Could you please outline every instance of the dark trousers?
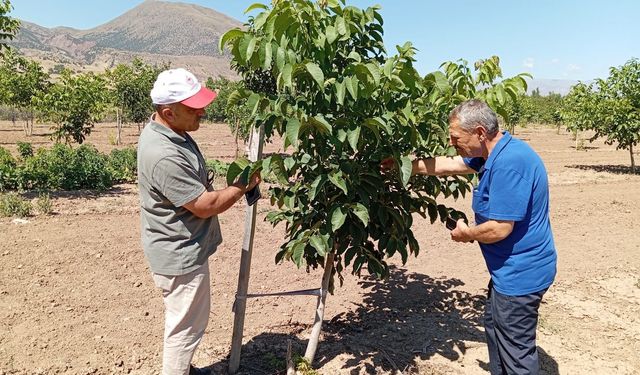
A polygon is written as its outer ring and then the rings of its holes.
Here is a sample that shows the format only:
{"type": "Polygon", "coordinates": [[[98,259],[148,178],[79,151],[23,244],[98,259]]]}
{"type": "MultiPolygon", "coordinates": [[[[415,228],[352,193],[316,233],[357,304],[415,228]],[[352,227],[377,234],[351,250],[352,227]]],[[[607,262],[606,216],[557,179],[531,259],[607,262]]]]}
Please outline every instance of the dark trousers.
{"type": "Polygon", "coordinates": [[[538,318],[538,311],[541,301],[546,289],[535,293],[519,296],[510,296],[499,293],[494,288],[490,281],[485,311],[484,325],[489,354],[490,370],[491,375],[535,375],[539,374],[540,366],[536,342],[536,333],[538,318]]]}

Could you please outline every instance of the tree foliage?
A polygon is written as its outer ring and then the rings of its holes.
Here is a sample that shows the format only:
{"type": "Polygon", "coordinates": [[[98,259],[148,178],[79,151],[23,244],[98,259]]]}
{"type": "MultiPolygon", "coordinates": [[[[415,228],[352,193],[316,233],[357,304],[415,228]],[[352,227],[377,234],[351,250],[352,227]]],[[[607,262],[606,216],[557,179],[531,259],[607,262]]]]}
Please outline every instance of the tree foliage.
{"type": "MultiPolygon", "coordinates": [[[[263,175],[275,173],[281,185],[271,189],[271,202],[280,209],[267,216],[273,224],[286,223],[286,239],[275,260],[290,259],[299,266],[317,267],[328,253],[335,253],[335,266],[339,275],[349,265],[357,275],[364,269],[380,277],[388,276],[389,268],[384,259],[398,254],[405,263],[410,254],[417,255],[420,248],[411,228],[415,212],[433,221],[445,219],[451,210],[437,202],[437,197],[458,196],[470,190],[466,178],[411,177],[411,155],[454,155],[456,151],[448,146],[447,119],[449,111],[464,99],[482,97],[503,116],[506,103],[526,88],[524,77],[518,76],[494,83],[501,74],[497,56],[478,62],[472,71],[464,61],[443,64],[443,70],[421,77],[414,67],[415,48],[409,43],[396,47],[397,55],[388,56],[382,41],[383,21],[377,6],[363,10],[331,0],[315,3],[300,0],[273,2],[272,7],[256,3],[247,10],[260,9],[260,13],[250,19],[246,29],[229,30],[220,40],[221,49],[230,44],[234,64],[245,81],[245,89],[237,91],[229,101],[231,106],[244,99],[256,126],[264,126],[266,138],[279,134],[292,151],[289,156],[272,155],[250,167],[254,170],[263,169],[263,175]],[[394,156],[400,166],[394,179],[380,173],[379,162],[389,156],[394,156]]],[[[230,165],[228,178],[232,179],[249,168],[246,159],[230,165]]]]}
{"type": "Polygon", "coordinates": [[[6,42],[13,39],[17,33],[20,27],[20,22],[16,19],[7,15],[9,14],[13,8],[11,4],[10,0],[0,0],[0,55],[8,48],[6,42]]]}
{"type": "Polygon", "coordinates": [[[217,92],[217,98],[212,104],[207,107],[207,119],[211,121],[220,122],[226,122],[235,136],[245,141],[248,139],[251,129],[252,124],[250,111],[248,110],[243,101],[234,101],[232,96],[234,92],[244,90],[244,82],[232,81],[226,78],[221,77],[216,80],[209,78],[206,83],[207,87],[217,92]],[[231,98],[233,105],[230,105],[231,98]]]}
{"type": "Polygon", "coordinates": [[[45,72],[40,64],[23,56],[19,55],[13,51],[10,50],[4,53],[0,67],[0,103],[8,105],[22,111],[26,111],[29,115],[25,129],[26,135],[31,135],[32,131],[34,103],[35,98],[44,93],[49,88],[49,75],[45,72]]]}
{"type": "Polygon", "coordinates": [[[609,144],[617,144],[617,148],[631,151],[630,152],[632,170],[636,168],[633,156],[633,149],[640,141],[640,60],[632,59],[622,66],[610,68],[610,73],[607,79],[598,81],[599,88],[601,93],[600,98],[602,102],[598,108],[601,110],[599,123],[594,128],[596,137],[606,138],[605,142],[609,144]]]}
{"type": "Polygon", "coordinates": [[[47,92],[40,95],[34,100],[41,119],[55,123],[53,137],[58,141],[64,139],[67,144],[73,141],[81,144],[91,132],[95,123],[101,119],[108,104],[108,92],[105,77],[91,73],[72,75],[70,71],[66,70],[60,75],[60,80],[51,86],[47,92]]]}
{"type": "Polygon", "coordinates": [[[571,91],[564,100],[564,104],[562,108],[562,118],[568,128],[575,131],[592,130],[594,134],[590,141],[604,137],[607,144],[616,144],[618,149],[628,149],[630,153],[632,171],[635,171],[635,165],[633,149],[640,141],[640,61],[634,58],[628,61],[623,66],[610,68],[610,73],[608,79],[598,79],[590,85],[580,83],[572,87],[571,91]]]}
{"type": "Polygon", "coordinates": [[[149,119],[149,115],[153,110],[153,105],[149,94],[159,73],[169,68],[165,65],[158,66],[145,63],[140,58],[136,58],[129,64],[120,64],[112,70],[105,72],[112,90],[112,99],[115,105],[121,110],[122,118],[125,123],[133,123],[140,124],[145,122],[149,119]]]}

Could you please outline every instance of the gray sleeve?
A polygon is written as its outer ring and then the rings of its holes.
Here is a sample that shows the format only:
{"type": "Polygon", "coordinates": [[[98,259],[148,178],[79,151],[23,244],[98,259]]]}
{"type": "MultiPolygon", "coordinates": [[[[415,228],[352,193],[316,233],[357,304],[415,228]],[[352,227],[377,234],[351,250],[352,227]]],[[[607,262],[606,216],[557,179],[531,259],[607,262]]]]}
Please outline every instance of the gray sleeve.
{"type": "Polygon", "coordinates": [[[152,175],[154,184],[165,197],[176,207],[180,207],[190,202],[198,197],[206,191],[205,187],[200,180],[198,173],[190,164],[187,160],[179,156],[170,156],[162,159],[155,165],[152,175]]]}

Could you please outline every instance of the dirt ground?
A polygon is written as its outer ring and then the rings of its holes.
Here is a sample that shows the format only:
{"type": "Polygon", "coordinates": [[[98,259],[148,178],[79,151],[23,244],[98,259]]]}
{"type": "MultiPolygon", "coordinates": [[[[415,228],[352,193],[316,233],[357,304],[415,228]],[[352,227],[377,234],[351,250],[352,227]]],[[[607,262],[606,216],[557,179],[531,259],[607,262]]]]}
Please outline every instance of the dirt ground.
{"type": "MultiPolygon", "coordinates": [[[[160,371],[163,327],[161,294],[154,286],[140,246],[137,186],[120,184],[107,192],[56,192],[52,194],[54,214],[29,217],[27,223],[16,223],[10,218],[0,218],[0,374],[156,374],[160,371]]],[[[516,136],[527,140],[544,159],[550,176],[552,226],[559,255],[558,276],[541,306],[538,342],[542,359],[542,374],[640,374],[640,174],[630,174],[628,153],[599,142],[588,144],[585,151],[575,151],[570,134],[543,127],[517,128],[516,136]]],[[[432,225],[418,217],[414,225],[422,253],[404,265],[394,258],[391,279],[384,281],[347,275],[345,284],[329,297],[322,337],[315,364],[319,374],[483,374],[488,372],[488,358],[481,321],[488,275],[477,245],[451,242],[442,224],[432,225]]],[[[250,299],[247,304],[241,374],[282,374],[288,338],[296,352],[303,354],[315,310],[315,298],[298,296],[250,299]]],[[[232,307],[236,290],[246,205],[242,201],[220,217],[225,242],[210,260],[212,276],[212,312],[208,330],[193,360],[197,366],[210,366],[217,373],[226,373],[233,321],[232,307]]],[[[262,220],[270,208],[267,199],[258,203],[259,211],[249,291],[255,293],[319,287],[321,271],[306,272],[289,263],[274,265],[274,255],[283,238],[283,227],[274,228],[262,220]]],[[[225,125],[210,124],[193,134],[208,159],[232,160],[236,146],[225,125]]],[[[47,126],[36,125],[35,135],[27,139],[19,128],[0,122],[0,145],[16,152],[15,141],[30,141],[37,147],[50,144],[47,126]]],[[[87,141],[108,152],[115,133],[114,125],[100,124],[87,141]]],[[[135,146],[138,127],[125,128],[124,144],[135,146]]],[[[447,202],[470,214],[470,199],[447,202]]],[[[280,144],[271,144],[266,149],[277,152],[280,144]]]]}

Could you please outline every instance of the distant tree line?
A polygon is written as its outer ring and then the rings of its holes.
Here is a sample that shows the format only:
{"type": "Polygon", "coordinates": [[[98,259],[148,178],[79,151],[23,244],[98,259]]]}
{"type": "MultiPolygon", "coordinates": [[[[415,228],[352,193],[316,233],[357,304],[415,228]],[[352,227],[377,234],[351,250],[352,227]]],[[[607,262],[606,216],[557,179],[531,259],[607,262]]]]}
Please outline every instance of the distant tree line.
{"type": "MultiPolygon", "coordinates": [[[[52,123],[54,140],[81,144],[91,132],[95,124],[107,118],[115,117],[117,125],[116,144],[120,144],[122,124],[135,124],[140,128],[148,119],[153,110],[149,93],[158,74],[163,70],[169,68],[169,64],[157,65],[148,64],[137,58],[129,64],[120,64],[101,73],[73,73],[68,69],[61,69],[59,75],[53,76],[44,70],[41,64],[17,53],[14,49],[6,49],[0,62],[0,103],[3,107],[0,113],[0,118],[14,122],[23,121],[24,132],[28,136],[32,135],[34,120],[52,123]]],[[[242,87],[240,83],[223,78],[213,79],[209,77],[205,84],[218,92],[218,99],[207,109],[205,120],[215,122],[226,122],[239,138],[246,139],[248,132],[247,112],[242,105],[227,106],[229,94],[242,87]]]]}

